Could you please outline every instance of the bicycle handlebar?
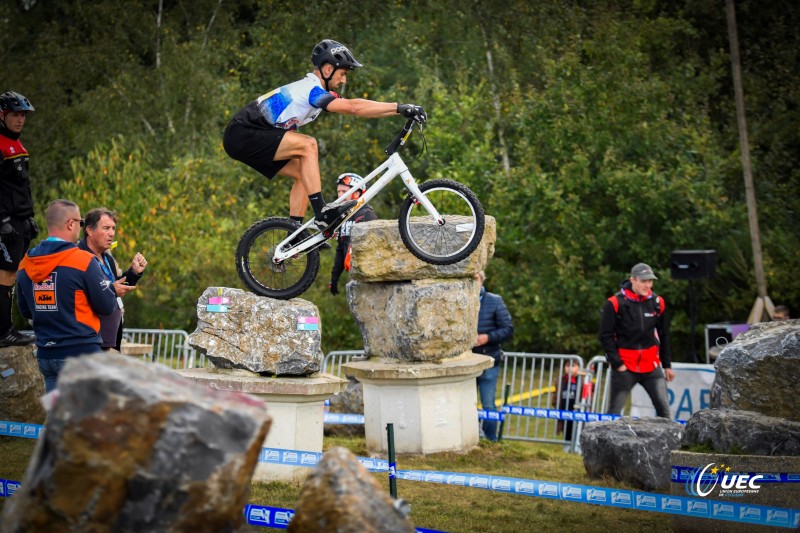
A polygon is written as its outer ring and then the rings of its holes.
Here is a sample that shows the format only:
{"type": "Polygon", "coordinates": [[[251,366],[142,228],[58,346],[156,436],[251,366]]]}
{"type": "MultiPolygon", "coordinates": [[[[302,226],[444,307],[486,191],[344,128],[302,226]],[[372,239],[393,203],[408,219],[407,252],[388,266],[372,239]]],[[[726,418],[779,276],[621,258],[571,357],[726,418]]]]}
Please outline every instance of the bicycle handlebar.
{"type": "Polygon", "coordinates": [[[409,137],[411,132],[414,125],[417,121],[413,118],[410,118],[403,127],[403,128],[398,134],[388,147],[384,151],[388,157],[395,153],[401,144],[404,144],[405,140],[409,137]]]}

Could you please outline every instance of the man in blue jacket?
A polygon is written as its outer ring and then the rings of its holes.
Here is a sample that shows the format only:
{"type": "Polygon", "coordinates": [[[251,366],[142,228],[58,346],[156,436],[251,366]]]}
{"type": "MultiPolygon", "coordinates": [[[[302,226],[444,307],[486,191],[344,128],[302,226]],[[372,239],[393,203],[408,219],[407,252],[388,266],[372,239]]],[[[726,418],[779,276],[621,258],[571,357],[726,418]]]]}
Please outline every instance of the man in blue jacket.
{"type": "MultiPolygon", "coordinates": [[[[501,296],[486,291],[483,285],[485,274],[482,270],[475,277],[480,286],[480,304],[477,329],[478,333],[473,351],[475,353],[492,356],[495,361],[494,366],[486,370],[476,379],[481,399],[482,408],[486,410],[496,410],[495,400],[496,394],[496,388],[503,356],[501,344],[510,339],[513,333],[513,326],[512,319],[501,296]]],[[[482,420],[482,431],[486,438],[492,441],[497,441],[497,422],[492,420],[482,420]]]]}
{"type": "Polygon", "coordinates": [[[55,200],[48,206],[45,216],[49,236],[28,252],[20,263],[17,279],[19,286],[19,306],[22,316],[32,320],[36,340],[38,364],[45,381],[46,393],[56,388],[57,377],[68,358],[101,351],[99,315],[110,315],[117,304],[113,285],[103,276],[99,263],[91,253],[81,250],[76,246],[84,221],[76,204],[66,200],[55,200]]]}

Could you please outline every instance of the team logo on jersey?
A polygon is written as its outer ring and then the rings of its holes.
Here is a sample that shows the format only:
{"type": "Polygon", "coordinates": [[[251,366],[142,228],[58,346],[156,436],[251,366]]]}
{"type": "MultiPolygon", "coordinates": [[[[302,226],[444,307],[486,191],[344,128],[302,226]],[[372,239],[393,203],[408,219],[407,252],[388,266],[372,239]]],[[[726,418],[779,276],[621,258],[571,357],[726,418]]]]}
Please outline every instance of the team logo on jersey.
{"type": "Polygon", "coordinates": [[[58,309],[56,298],[56,273],[54,272],[45,279],[38,283],[33,283],[34,303],[36,311],[57,311],[58,309]]]}

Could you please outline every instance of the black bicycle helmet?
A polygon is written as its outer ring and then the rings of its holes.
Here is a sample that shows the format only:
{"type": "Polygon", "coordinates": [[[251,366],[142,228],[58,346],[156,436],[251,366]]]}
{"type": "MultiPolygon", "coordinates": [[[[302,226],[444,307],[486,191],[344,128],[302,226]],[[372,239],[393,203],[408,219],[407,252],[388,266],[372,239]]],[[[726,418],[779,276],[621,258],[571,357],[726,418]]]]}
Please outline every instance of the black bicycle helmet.
{"type": "Polygon", "coordinates": [[[334,66],[335,69],[340,68],[345,68],[352,70],[364,66],[356,60],[348,48],[337,41],[326,39],[318,43],[312,51],[311,60],[315,67],[321,69],[324,64],[328,63],[334,66]]]}
{"type": "Polygon", "coordinates": [[[4,112],[17,111],[34,111],[34,108],[26,97],[18,93],[12,91],[8,91],[0,95],[0,111],[4,112]]]}

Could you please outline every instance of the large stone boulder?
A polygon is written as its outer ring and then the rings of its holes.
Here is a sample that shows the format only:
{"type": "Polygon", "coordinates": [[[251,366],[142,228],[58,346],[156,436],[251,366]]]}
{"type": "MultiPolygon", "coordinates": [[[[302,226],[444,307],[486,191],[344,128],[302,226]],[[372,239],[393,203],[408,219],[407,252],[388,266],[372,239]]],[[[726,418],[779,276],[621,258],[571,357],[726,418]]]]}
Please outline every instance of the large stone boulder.
{"type": "Polygon", "coordinates": [[[353,225],[351,231],[352,254],[350,275],[352,280],[374,282],[471,277],[484,268],[493,256],[496,239],[496,220],[487,214],[484,235],[477,249],[465,259],[452,265],[432,265],[417,258],[410,253],[403,243],[399,233],[398,220],[378,220],[353,225]]]}
{"type": "Polygon", "coordinates": [[[45,410],[38,399],[45,394],[44,380],[39,370],[37,360],[34,354],[34,346],[27,346],[0,348],[0,406],[0,420],[11,421],[34,424],[43,424],[45,419],[45,410]]]}
{"type": "Polygon", "coordinates": [[[646,490],[669,489],[671,471],[670,452],[680,447],[683,429],[680,423],[664,418],[639,418],[623,417],[613,421],[586,424],[581,432],[580,442],[586,471],[591,478],[599,478],[607,475],[636,487],[646,490]]]}
{"type": "Polygon", "coordinates": [[[704,409],[693,414],[686,423],[681,448],[691,448],[697,446],[702,446],[720,453],[732,453],[754,455],[800,456],[800,422],[786,420],[749,411],[710,409],[704,409]]]}
{"type": "Polygon", "coordinates": [[[60,375],[44,435],[40,438],[19,490],[4,506],[2,519],[3,531],[81,531],[104,532],[129,531],[232,531],[241,524],[253,472],[271,422],[263,402],[245,394],[216,391],[190,382],[165,367],[105,353],[69,359],[60,375]]]}
{"type": "Polygon", "coordinates": [[[479,291],[477,283],[473,278],[452,278],[446,279],[418,280],[407,282],[373,283],[357,281],[349,282],[346,289],[349,306],[362,334],[365,352],[368,356],[383,357],[411,361],[433,361],[454,357],[472,348],[475,342],[479,304],[479,291]]]}
{"type": "Polygon", "coordinates": [[[721,351],[715,363],[716,375],[711,394],[710,407],[715,408],[753,411],[770,416],[800,421],[800,397],[797,393],[797,384],[800,373],[800,319],[756,324],[747,331],[739,335],[721,351]]]}
{"type": "Polygon", "coordinates": [[[324,531],[344,533],[372,533],[383,532],[390,533],[415,532],[414,525],[395,506],[393,500],[350,451],[338,446],[326,452],[317,466],[303,484],[299,501],[295,509],[295,514],[288,527],[288,532],[301,532],[324,531]]]}
{"type": "Polygon", "coordinates": [[[297,298],[286,301],[262,297],[236,288],[208,287],[198,301],[197,308],[198,322],[196,330],[189,336],[189,345],[203,353],[218,368],[242,369],[265,375],[292,376],[305,376],[319,371],[323,355],[321,351],[321,324],[319,309],[310,302],[297,298]]]}

